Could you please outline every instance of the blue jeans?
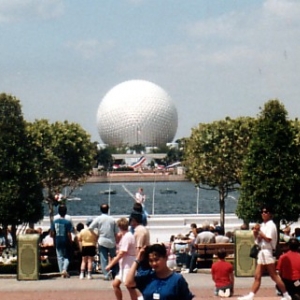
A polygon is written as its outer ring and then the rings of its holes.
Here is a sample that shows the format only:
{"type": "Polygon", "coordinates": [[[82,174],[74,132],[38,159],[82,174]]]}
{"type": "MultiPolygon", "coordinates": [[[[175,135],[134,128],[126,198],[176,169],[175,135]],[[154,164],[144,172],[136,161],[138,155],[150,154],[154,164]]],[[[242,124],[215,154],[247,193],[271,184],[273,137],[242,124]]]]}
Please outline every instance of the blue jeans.
{"type": "Polygon", "coordinates": [[[63,248],[56,248],[57,261],[58,263],[59,270],[60,274],[63,270],[67,271],[68,269],[69,264],[70,260],[70,251],[65,247],[63,248]]]}
{"type": "MultiPolygon", "coordinates": [[[[108,264],[109,257],[112,258],[116,256],[116,247],[110,248],[109,248],[99,245],[99,250],[101,269],[103,274],[106,278],[108,277],[108,273],[105,269],[108,264]]],[[[119,269],[119,265],[117,264],[113,266],[112,271],[113,279],[116,274],[117,274],[119,269]]]]}

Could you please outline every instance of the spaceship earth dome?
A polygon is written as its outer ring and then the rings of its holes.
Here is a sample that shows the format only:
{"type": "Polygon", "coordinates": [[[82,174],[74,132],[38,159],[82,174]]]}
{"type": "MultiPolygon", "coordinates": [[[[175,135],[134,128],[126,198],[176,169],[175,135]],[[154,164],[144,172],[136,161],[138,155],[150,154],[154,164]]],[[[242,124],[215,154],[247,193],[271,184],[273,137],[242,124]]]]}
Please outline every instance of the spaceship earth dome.
{"type": "Polygon", "coordinates": [[[121,83],[109,90],[100,103],[98,108],[97,117],[97,127],[101,139],[105,144],[117,146],[126,145],[131,146],[135,145],[154,146],[160,146],[173,141],[177,130],[178,122],[178,117],[177,110],[171,98],[166,91],[159,86],[151,82],[143,80],[130,80],[121,83]]]}

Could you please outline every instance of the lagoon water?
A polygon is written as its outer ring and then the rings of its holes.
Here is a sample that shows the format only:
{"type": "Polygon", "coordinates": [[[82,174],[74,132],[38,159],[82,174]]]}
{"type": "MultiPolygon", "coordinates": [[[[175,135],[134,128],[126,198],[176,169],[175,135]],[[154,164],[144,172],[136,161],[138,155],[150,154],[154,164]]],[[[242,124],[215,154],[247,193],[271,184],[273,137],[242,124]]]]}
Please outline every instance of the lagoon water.
{"type": "MultiPolygon", "coordinates": [[[[210,214],[219,213],[219,209],[218,192],[205,190],[201,189],[197,190],[192,182],[128,182],[124,183],[87,183],[73,192],[71,197],[75,200],[67,201],[68,213],[73,216],[80,216],[84,215],[94,216],[99,215],[99,203],[110,203],[110,215],[125,215],[131,212],[134,201],[133,197],[139,187],[143,187],[146,195],[146,209],[149,214],[164,214],[168,215],[177,214],[210,214]],[[169,188],[178,192],[175,194],[161,194],[160,190],[169,188]],[[115,190],[117,194],[108,195],[100,193],[110,188],[115,190]]],[[[231,193],[226,200],[225,207],[225,213],[235,213],[237,202],[238,193],[231,193]]],[[[47,216],[47,207],[45,211],[47,216]]]]}

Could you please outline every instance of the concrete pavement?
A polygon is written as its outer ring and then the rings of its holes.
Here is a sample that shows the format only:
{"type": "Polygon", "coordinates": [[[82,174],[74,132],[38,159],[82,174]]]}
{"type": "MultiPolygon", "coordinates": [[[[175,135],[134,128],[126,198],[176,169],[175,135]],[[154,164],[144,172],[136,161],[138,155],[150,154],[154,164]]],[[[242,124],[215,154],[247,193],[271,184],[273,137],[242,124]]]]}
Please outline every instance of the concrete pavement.
{"type": "MultiPolygon", "coordinates": [[[[111,286],[111,282],[102,280],[99,274],[95,274],[93,280],[80,280],[77,274],[68,279],[64,279],[54,274],[49,275],[44,275],[40,280],[34,281],[18,281],[15,276],[10,276],[4,275],[0,276],[0,291],[1,299],[8,300],[63,300],[80,300],[84,299],[93,300],[100,299],[111,300],[116,299],[111,286]]],[[[209,271],[205,272],[194,274],[183,274],[189,284],[190,289],[195,295],[195,299],[222,299],[213,295],[213,290],[214,286],[209,271]]],[[[267,276],[263,278],[261,288],[254,300],[280,300],[281,298],[275,294],[274,282],[267,276]]],[[[240,296],[248,293],[254,278],[244,277],[239,277],[235,279],[235,295],[230,299],[236,299],[240,296]]],[[[123,300],[129,300],[129,294],[123,286],[123,300]]]]}

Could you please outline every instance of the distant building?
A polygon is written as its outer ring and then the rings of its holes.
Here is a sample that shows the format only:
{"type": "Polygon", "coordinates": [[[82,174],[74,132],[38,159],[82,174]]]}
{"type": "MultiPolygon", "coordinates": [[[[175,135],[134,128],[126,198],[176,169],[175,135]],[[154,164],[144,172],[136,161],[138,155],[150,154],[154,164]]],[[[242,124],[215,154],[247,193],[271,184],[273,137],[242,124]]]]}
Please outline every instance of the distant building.
{"type": "Polygon", "coordinates": [[[175,148],[173,149],[178,149],[178,143],[167,143],[168,144],[166,144],[168,148],[169,146],[169,149],[175,148]]]}
{"type": "Polygon", "coordinates": [[[98,150],[105,149],[108,145],[107,144],[99,143],[97,144],[97,148],[98,150]]]}

